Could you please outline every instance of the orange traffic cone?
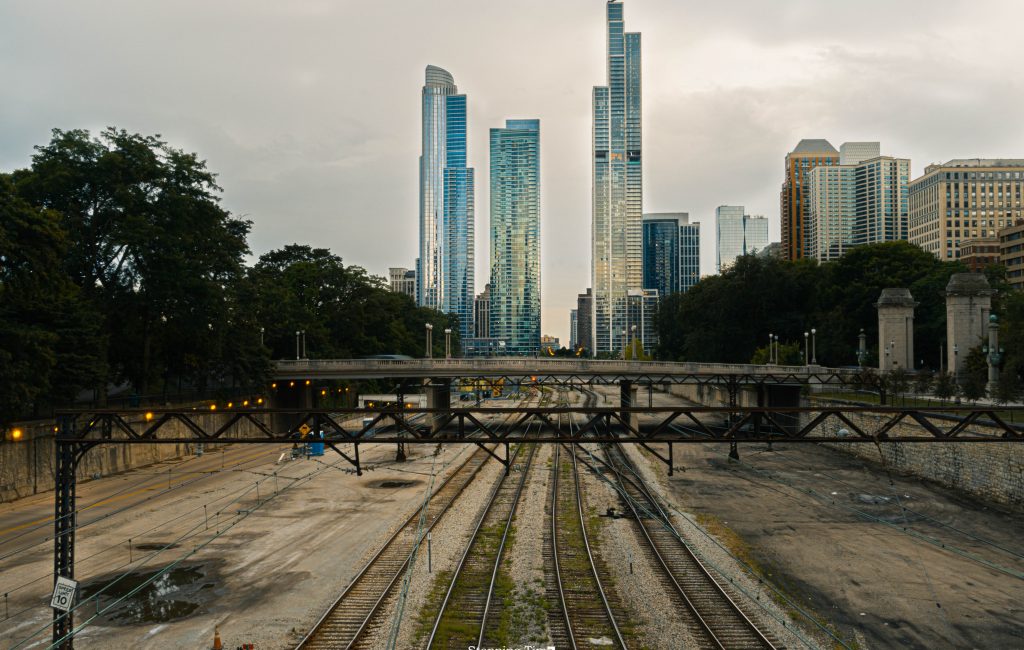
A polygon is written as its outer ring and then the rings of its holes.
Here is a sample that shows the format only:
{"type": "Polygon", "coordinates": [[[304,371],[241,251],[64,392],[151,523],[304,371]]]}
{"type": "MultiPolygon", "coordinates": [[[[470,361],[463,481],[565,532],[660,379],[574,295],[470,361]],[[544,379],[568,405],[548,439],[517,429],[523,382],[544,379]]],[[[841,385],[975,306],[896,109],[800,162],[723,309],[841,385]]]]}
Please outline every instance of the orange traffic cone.
{"type": "Polygon", "coordinates": [[[214,639],[213,643],[212,650],[223,650],[223,645],[219,633],[219,627],[215,626],[215,630],[214,639]]]}

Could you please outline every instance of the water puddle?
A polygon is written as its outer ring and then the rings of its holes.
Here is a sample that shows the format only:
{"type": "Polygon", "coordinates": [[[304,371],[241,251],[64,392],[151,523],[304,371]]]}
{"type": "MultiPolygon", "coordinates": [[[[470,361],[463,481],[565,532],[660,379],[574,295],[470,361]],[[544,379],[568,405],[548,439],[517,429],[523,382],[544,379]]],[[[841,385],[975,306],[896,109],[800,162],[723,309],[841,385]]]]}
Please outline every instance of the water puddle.
{"type": "Polygon", "coordinates": [[[119,574],[112,574],[91,580],[83,585],[80,600],[84,605],[84,611],[90,614],[97,610],[101,612],[100,618],[105,624],[128,625],[147,623],[163,623],[184,618],[196,612],[212,594],[217,582],[216,570],[210,568],[204,563],[183,563],[154,578],[159,570],[133,572],[118,580],[119,574]]]}
{"type": "Polygon", "coordinates": [[[387,489],[394,489],[414,486],[423,483],[419,480],[384,480],[382,481],[376,481],[369,483],[369,487],[387,489]]]}

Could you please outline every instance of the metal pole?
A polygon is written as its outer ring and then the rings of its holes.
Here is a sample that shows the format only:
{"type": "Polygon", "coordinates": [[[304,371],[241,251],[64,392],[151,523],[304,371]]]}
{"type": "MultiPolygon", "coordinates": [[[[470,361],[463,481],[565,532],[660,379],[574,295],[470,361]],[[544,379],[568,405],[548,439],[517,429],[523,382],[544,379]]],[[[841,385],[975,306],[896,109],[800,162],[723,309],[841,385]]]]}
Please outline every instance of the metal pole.
{"type": "MultiPolygon", "coordinates": [[[[75,502],[76,482],[75,469],[76,461],[75,456],[76,449],[72,444],[58,439],[56,453],[55,528],[54,541],[54,586],[59,576],[74,580],[74,556],[76,521],[75,502]]],[[[73,650],[73,638],[68,636],[73,629],[74,616],[73,611],[63,612],[54,608],[52,637],[53,645],[61,650],[73,650]]],[[[69,418],[60,429],[61,437],[70,436],[73,423],[69,418]]]]}
{"type": "Polygon", "coordinates": [[[816,329],[812,328],[811,332],[812,336],[812,364],[817,365],[816,356],[816,329]]]}
{"type": "Polygon", "coordinates": [[[432,553],[431,534],[428,530],[427,537],[427,549],[428,569],[428,573],[432,573],[432,553]]]}
{"type": "Polygon", "coordinates": [[[301,358],[300,353],[300,331],[295,331],[296,341],[296,360],[299,360],[301,358]]]}

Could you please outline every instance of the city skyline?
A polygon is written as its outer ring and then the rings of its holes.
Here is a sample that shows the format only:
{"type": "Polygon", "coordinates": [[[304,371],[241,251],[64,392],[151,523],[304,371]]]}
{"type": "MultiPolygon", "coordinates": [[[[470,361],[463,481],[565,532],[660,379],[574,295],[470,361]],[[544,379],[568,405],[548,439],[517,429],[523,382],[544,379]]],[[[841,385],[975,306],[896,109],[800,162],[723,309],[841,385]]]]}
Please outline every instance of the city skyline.
{"type": "MultiPolygon", "coordinates": [[[[487,168],[486,129],[508,117],[539,116],[546,125],[544,193],[544,330],[568,341],[567,311],[588,285],[590,87],[603,76],[604,14],[600,3],[569,2],[546,8],[542,22],[525,4],[494,7],[452,2],[420,7],[381,5],[305,3],[286,6],[221,3],[215,8],[187,2],[144,7],[131,3],[6,4],[0,11],[2,43],[10,96],[0,110],[0,169],[22,168],[52,127],[100,129],[109,125],[155,134],[208,160],[224,190],[224,207],[253,221],[253,256],[295,241],[325,247],[385,278],[390,266],[413,268],[416,256],[417,168],[420,117],[415,98],[425,65],[435,63],[452,72],[468,94],[468,167],[487,168]],[[538,34],[531,48],[522,48],[521,33],[538,34]],[[372,34],[396,34],[383,45],[372,34]],[[189,49],[179,47],[182,33],[189,33],[189,49]],[[338,62],[359,59],[359,65],[339,67],[338,62]],[[135,56],[118,56],[127,46],[135,56]]],[[[911,3],[872,3],[843,8],[796,1],[776,6],[751,5],[741,12],[699,3],[628,2],[630,29],[644,33],[644,206],[649,211],[688,211],[693,220],[708,223],[719,204],[742,204],[770,219],[770,240],[779,239],[778,197],[781,159],[802,137],[885,141],[887,150],[912,159],[911,178],[920,177],[925,165],[960,158],[1020,158],[1024,138],[1012,113],[1024,98],[1021,85],[1002,82],[994,62],[1014,59],[1013,29],[1024,9],[1011,2],[941,3],[925,16],[911,3]],[[892,20],[879,25],[871,13],[883,5],[892,20]],[[948,79],[959,78],[954,102],[948,79]]],[[[487,250],[486,187],[477,187],[476,250],[487,250]]],[[[704,274],[714,267],[714,238],[706,236],[702,253],[704,274]]],[[[481,285],[489,262],[477,255],[475,273],[481,285]]]]}

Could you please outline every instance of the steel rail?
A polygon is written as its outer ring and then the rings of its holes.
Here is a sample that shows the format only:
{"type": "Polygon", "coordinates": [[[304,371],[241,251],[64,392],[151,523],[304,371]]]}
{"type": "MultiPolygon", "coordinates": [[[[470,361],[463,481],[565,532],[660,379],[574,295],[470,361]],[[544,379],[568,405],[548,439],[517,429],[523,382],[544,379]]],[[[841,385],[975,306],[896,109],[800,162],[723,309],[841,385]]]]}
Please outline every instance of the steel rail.
{"type": "MultiPolygon", "coordinates": [[[[403,524],[396,530],[350,582],[338,597],[296,646],[296,650],[308,647],[323,628],[345,599],[396,541],[399,537],[414,522],[419,519],[422,508],[417,508],[403,524]]],[[[454,478],[460,474],[469,464],[482,455],[482,461],[474,468],[461,487],[456,491],[428,525],[426,531],[431,530],[441,519],[484,466],[489,456],[483,448],[478,448],[474,453],[443,481],[441,485],[428,497],[428,504],[444,490],[454,478]]],[[[398,580],[407,569],[412,556],[411,551],[394,574],[368,612],[345,647],[350,649],[360,640],[370,622],[398,580]]],[[[511,416],[507,416],[504,420],[505,424],[511,416]]]]}

